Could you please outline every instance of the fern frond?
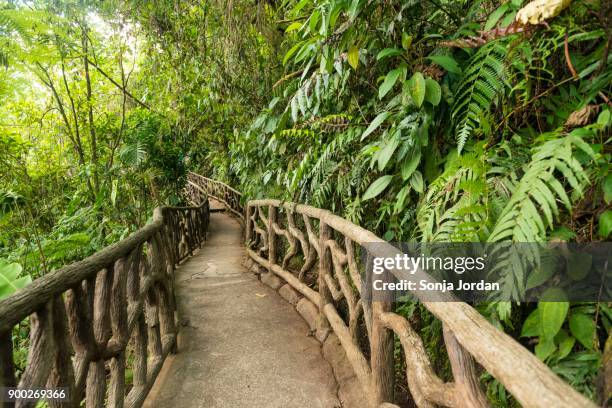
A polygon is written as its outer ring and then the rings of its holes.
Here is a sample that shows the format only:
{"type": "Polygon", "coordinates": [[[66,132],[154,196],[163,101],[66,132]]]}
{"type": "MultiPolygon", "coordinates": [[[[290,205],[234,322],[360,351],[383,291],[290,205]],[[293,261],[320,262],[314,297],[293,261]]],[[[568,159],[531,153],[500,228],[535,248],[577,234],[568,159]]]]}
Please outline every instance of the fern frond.
{"type": "Polygon", "coordinates": [[[586,171],[574,156],[574,152],[577,148],[592,157],[596,156],[591,148],[577,135],[570,134],[561,138],[547,141],[535,150],[523,176],[516,187],[510,199],[502,211],[488,239],[489,243],[510,240],[517,242],[539,242],[545,239],[547,230],[552,228],[554,220],[559,216],[559,201],[570,211],[572,207],[572,201],[565,188],[570,188],[580,195],[589,181],[586,171]]]}
{"type": "Polygon", "coordinates": [[[482,156],[471,153],[456,158],[447,168],[444,173],[431,183],[423,202],[419,208],[416,216],[422,242],[463,242],[478,241],[480,232],[485,226],[487,210],[487,187],[484,179],[485,173],[485,163],[482,156]]]}
{"type": "Polygon", "coordinates": [[[455,102],[452,109],[452,116],[455,127],[458,152],[461,152],[466,142],[474,130],[478,129],[481,117],[487,113],[496,95],[501,92],[504,86],[504,78],[505,74],[504,59],[506,55],[506,50],[499,42],[492,42],[483,47],[471,58],[468,68],[455,96],[455,102]]]}

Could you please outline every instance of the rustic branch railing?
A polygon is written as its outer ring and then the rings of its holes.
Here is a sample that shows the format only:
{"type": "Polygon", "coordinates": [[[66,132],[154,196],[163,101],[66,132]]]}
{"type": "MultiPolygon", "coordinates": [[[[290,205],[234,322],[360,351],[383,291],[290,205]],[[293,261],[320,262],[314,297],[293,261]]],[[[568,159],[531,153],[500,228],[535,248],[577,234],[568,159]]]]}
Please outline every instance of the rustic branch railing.
{"type": "Polygon", "coordinates": [[[244,211],[241,202],[241,193],[224,183],[200,175],[189,171],[188,176],[188,185],[206,193],[210,197],[222,203],[228,209],[242,220],[244,217],[244,211]]]}
{"type": "MultiPolygon", "coordinates": [[[[209,219],[208,201],[200,197],[201,205],[194,207],[164,207],[155,209],[152,222],[121,241],[106,248],[83,260],[57,270],[36,280],[29,286],[0,302],[0,387],[38,388],[64,387],[68,389],[69,402],[48,401],[50,407],[79,407],[84,398],[86,407],[138,407],[142,405],[168,353],[176,351],[177,321],[174,295],[174,267],[189,255],[205,240],[209,219]],[[13,352],[12,329],[29,316],[30,327],[29,347],[26,367],[20,378],[16,378],[13,352]],[[132,371],[133,383],[126,384],[126,370],[132,371]]],[[[37,403],[23,400],[10,406],[33,406],[37,403]]]]}
{"type": "MultiPolygon", "coordinates": [[[[318,310],[317,337],[322,341],[330,330],[336,334],[358,379],[369,399],[369,407],[393,407],[394,391],[394,334],[399,339],[405,356],[408,387],[417,406],[482,407],[489,405],[479,383],[479,365],[504,385],[524,407],[595,407],[592,403],[563,381],[534,355],[510,337],[493,326],[471,306],[462,302],[422,302],[442,323],[445,344],[451,365],[454,382],[444,382],[435,372],[427,356],[422,340],[408,320],[393,312],[391,302],[362,302],[362,282],[356,254],[366,244],[377,243],[375,247],[367,245],[372,256],[395,257],[398,250],[373,234],[325,210],[276,200],[254,200],[247,203],[245,228],[248,255],[256,262],[287,282],[318,310]]],[[[390,271],[399,276],[399,271],[390,271]]]]}

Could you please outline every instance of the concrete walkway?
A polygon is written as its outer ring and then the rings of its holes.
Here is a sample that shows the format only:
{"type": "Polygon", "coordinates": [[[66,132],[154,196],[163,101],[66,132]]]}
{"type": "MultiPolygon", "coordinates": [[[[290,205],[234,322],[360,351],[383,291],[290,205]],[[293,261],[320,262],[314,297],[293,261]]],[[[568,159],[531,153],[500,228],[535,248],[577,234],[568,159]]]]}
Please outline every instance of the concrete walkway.
{"type": "Polygon", "coordinates": [[[187,408],[191,407],[214,408],[300,408],[325,408],[340,407],[337,396],[337,386],[330,366],[322,357],[320,344],[308,334],[310,329],[290,304],[286,302],[274,291],[257,280],[256,276],[242,266],[244,255],[239,223],[224,213],[212,213],[208,238],[200,251],[177,270],[176,285],[178,306],[182,325],[178,341],[179,353],[168,358],[144,406],[154,408],[187,408]]]}

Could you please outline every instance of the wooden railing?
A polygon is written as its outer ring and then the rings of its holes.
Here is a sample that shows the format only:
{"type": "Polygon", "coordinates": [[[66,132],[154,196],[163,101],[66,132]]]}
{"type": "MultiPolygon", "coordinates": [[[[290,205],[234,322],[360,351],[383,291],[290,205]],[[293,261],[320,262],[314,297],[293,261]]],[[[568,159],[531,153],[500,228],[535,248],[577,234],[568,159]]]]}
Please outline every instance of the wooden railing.
{"type": "MultiPolygon", "coordinates": [[[[285,281],[312,303],[318,312],[317,336],[321,341],[331,330],[338,337],[350,363],[365,392],[370,398],[366,405],[373,407],[394,407],[394,334],[401,344],[406,364],[407,384],[416,406],[482,407],[489,406],[478,377],[484,369],[499,381],[524,407],[590,407],[594,405],[562,380],[528,350],[491,324],[470,305],[456,301],[422,303],[442,322],[444,341],[451,365],[454,382],[445,382],[435,372],[427,356],[422,340],[409,321],[394,312],[390,302],[367,302],[364,297],[358,254],[366,244],[372,256],[395,257],[398,250],[375,235],[325,210],[276,200],[256,200],[247,202],[245,230],[248,256],[285,281]]],[[[424,271],[418,271],[416,277],[428,278],[424,271]]]]}
{"type": "MultiPolygon", "coordinates": [[[[49,407],[79,407],[84,399],[86,407],[141,407],[168,353],[176,351],[177,321],[174,295],[174,267],[189,255],[205,240],[209,219],[208,201],[200,196],[201,205],[196,207],[164,207],[155,209],[152,221],[125,239],[104,249],[85,259],[62,268],[35,280],[32,284],[0,302],[0,387],[18,387],[22,389],[63,387],[67,389],[68,402],[49,401],[49,407]],[[27,318],[30,326],[28,357],[25,369],[18,377],[15,369],[12,334],[14,326],[22,325],[27,318]],[[126,372],[131,373],[132,381],[126,384],[126,372]]],[[[34,402],[22,402],[5,406],[35,406],[34,402]]]]}
{"type": "Polygon", "coordinates": [[[241,219],[244,219],[244,212],[241,202],[241,193],[224,183],[200,175],[189,171],[188,176],[188,185],[196,188],[206,193],[210,197],[222,203],[229,210],[241,219]]]}

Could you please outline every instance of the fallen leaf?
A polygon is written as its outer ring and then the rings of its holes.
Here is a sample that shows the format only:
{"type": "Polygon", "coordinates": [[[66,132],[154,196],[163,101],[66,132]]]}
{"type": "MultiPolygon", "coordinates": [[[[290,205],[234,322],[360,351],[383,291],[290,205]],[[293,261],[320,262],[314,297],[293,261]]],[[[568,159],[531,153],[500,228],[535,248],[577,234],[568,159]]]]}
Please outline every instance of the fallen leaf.
{"type": "Polygon", "coordinates": [[[589,123],[590,120],[594,113],[596,113],[600,108],[596,105],[586,105],[586,106],[578,110],[571,113],[568,117],[565,123],[565,127],[572,127],[583,126],[589,123]]]}

